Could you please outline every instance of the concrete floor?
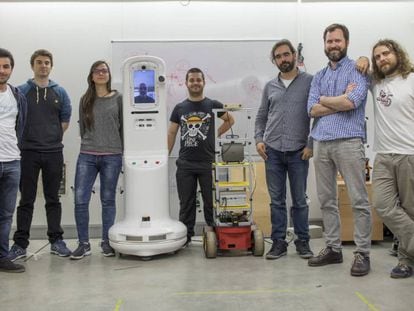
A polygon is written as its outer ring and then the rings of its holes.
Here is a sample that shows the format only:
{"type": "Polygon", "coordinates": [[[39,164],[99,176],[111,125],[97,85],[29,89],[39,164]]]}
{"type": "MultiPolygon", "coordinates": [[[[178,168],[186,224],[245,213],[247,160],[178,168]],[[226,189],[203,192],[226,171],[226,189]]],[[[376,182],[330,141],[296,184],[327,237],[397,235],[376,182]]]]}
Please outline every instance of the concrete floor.
{"type": "MultiPolygon", "coordinates": [[[[60,310],[116,311],[133,310],[195,310],[200,311],[229,310],[336,310],[405,311],[414,309],[414,278],[396,280],[389,278],[389,272],[396,263],[396,258],[387,254],[391,242],[374,243],[371,255],[372,272],[367,276],[358,278],[350,276],[349,271],[353,255],[353,245],[344,246],[344,263],[322,267],[308,267],[307,262],[296,255],[293,243],[289,245],[288,255],[273,261],[261,257],[245,256],[224,256],[213,259],[205,259],[200,238],[187,248],[174,255],[162,255],[147,262],[132,256],[105,258],[99,253],[98,240],[91,241],[93,255],[80,260],[75,261],[49,254],[49,245],[26,262],[21,261],[26,267],[26,272],[21,274],[0,273],[0,310],[60,310]]],[[[34,240],[29,247],[29,252],[35,252],[48,242],[43,240],[34,240]]],[[[323,239],[315,239],[310,241],[314,252],[318,252],[324,245],[323,239]]],[[[76,240],[68,240],[67,243],[72,249],[76,247],[76,240]]],[[[270,248],[270,244],[266,244],[266,251],[270,248]]]]}

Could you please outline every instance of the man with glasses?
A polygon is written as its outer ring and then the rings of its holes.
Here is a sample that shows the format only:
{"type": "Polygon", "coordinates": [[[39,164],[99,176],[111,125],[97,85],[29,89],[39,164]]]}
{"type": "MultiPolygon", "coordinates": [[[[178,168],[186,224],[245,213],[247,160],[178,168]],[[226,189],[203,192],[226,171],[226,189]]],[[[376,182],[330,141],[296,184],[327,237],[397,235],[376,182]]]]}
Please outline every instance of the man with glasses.
{"type": "Polygon", "coordinates": [[[51,247],[51,253],[67,258],[71,253],[63,240],[63,231],[61,227],[61,204],[59,200],[59,190],[62,177],[63,163],[63,147],[62,140],[64,131],[68,128],[71,114],[71,107],[70,100],[65,90],[49,78],[53,63],[53,56],[49,51],[41,49],[34,52],[30,60],[31,67],[34,73],[34,78],[29,80],[19,88],[26,97],[28,105],[27,123],[23,135],[21,146],[22,153],[21,164],[21,177],[20,186],[21,196],[17,212],[17,229],[13,237],[14,243],[10,250],[9,258],[13,261],[27,256],[26,248],[29,244],[30,230],[36,197],[39,174],[42,170],[42,179],[48,229],[47,233],[51,247]]]}

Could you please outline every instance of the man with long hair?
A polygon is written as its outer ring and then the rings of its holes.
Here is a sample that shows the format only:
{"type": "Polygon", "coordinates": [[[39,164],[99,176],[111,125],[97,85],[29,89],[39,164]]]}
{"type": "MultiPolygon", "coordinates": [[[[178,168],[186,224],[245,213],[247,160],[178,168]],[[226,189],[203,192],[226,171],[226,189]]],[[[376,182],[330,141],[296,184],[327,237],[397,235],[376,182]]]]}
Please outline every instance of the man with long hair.
{"type": "Polygon", "coordinates": [[[62,177],[63,165],[63,134],[68,127],[71,115],[71,107],[70,100],[65,90],[55,82],[48,78],[53,66],[53,56],[49,51],[42,49],[34,52],[29,62],[35,76],[19,87],[27,99],[28,107],[27,121],[21,144],[21,177],[20,186],[21,196],[17,211],[17,229],[13,237],[14,243],[10,251],[10,259],[13,261],[26,256],[26,249],[29,245],[30,231],[37,190],[39,174],[42,170],[42,179],[48,230],[47,234],[51,247],[51,253],[67,258],[71,253],[63,240],[63,231],[61,224],[62,207],[59,198],[59,190],[62,177]]]}
{"type": "Polygon", "coordinates": [[[391,271],[391,278],[407,278],[413,274],[414,247],[414,133],[414,67],[404,49],[394,40],[385,39],[377,42],[374,46],[372,52],[372,87],[374,103],[375,126],[374,149],[377,153],[375,158],[373,176],[373,203],[374,207],[389,229],[397,236],[399,241],[398,254],[399,263],[391,271]]]}

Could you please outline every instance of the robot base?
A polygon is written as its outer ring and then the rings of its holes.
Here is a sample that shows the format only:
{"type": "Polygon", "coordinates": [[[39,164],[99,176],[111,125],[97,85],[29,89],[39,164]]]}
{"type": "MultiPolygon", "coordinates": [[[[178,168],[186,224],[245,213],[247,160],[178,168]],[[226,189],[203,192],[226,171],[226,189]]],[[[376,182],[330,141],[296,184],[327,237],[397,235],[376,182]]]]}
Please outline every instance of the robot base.
{"type": "Polygon", "coordinates": [[[143,222],[139,225],[130,221],[124,221],[116,224],[111,228],[109,234],[110,244],[118,253],[145,257],[149,257],[161,254],[174,252],[182,248],[187,240],[187,236],[186,227],[180,222],[169,219],[162,220],[155,220],[147,222],[143,222]]]}
{"type": "Polygon", "coordinates": [[[241,226],[225,227],[223,226],[211,227],[205,226],[203,234],[203,246],[206,258],[216,258],[218,251],[235,250],[240,250],[251,251],[254,256],[262,256],[264,252],[264,239],[262,231],[255,228],[255,226],[241,226]]]}
{"type": "Polygon", "coordinates": [[[251,246],[251,229],[249,225],[244,227],[215,227],[215,231],[217,235],[218,245],[218,249],[223,250],[248,250],[251,246]]]}
{"type": "Polygon", "coordinates": [[[168,253],[172,253],[182,248],[188,238],[186,236],[179,240],[173,240],[161,242],[138,242],[134,243],[126,242],[127,243],[120,242],[116,242],[110,241],[110,245],[121,254],[132,255],[142,257],[151,257],[157,255],[168,253]]]}

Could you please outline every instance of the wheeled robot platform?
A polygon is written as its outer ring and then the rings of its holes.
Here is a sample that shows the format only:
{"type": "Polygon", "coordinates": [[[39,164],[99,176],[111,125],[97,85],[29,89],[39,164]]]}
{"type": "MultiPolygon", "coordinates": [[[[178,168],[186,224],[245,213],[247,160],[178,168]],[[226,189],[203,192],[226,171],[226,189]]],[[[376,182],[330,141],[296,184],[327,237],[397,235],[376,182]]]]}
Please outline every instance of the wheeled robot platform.
{"type": "Polygon", "coordinates": [[[250,226],[228,226],[230,227],[221,226],[213,227],[209,226],[205,226],[203,232],[203,247],[206,258],[216,258],[218,254],[234,250],[250,252],[254,256],[263,256],[264,252],[264,239],[263,232],[252,225],[250,226]]]}

